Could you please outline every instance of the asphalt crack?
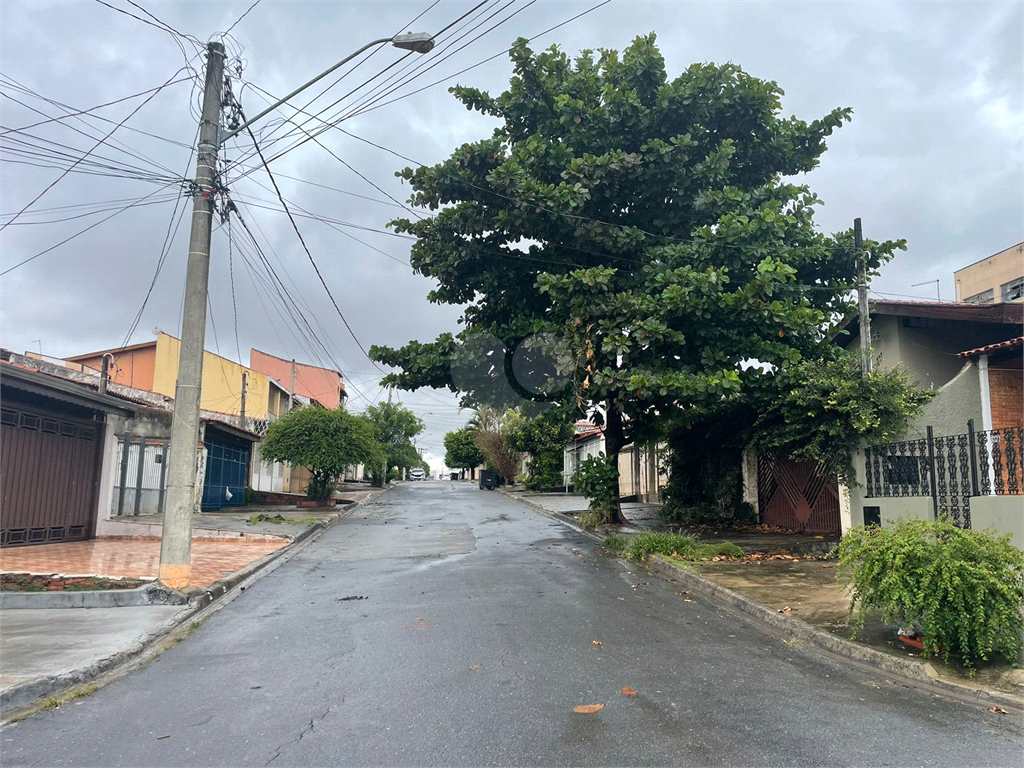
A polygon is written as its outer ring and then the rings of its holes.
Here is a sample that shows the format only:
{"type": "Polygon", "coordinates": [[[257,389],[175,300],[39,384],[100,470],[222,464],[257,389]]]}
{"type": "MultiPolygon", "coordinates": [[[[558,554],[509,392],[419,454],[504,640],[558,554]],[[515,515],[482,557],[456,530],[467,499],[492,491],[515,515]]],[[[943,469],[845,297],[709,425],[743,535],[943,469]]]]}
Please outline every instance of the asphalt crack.
{"type": "Polygon", "coordinates": [[[276,748],[273,755],[264,765],[268,766],[276,760],[280,755],[283,749],[294,744],[301,742],[306,735],[314,731],[317,722],[321,722],[330,712],[333,706],[328,706],[328,708],[321,714],[310,719],[308,723],[299,733],[297,738],[279,745],[276,748]]]}

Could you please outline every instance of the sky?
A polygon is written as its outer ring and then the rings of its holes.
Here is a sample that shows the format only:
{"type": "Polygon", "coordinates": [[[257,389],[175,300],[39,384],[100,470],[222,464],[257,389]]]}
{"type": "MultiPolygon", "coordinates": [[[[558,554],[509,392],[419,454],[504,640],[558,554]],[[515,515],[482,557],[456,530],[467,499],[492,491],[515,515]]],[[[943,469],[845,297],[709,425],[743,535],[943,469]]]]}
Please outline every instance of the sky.
{"type": "MultiPolygon", "coordinates": [[[[297,147],[283,118],[309,119],[286,107],[255,125],[259,141],[271,167],[321,274],[352,332],[347,331],[244,136],[229,141],[224,151],[226,184],[252,234],[218,221],[212,244],[207,349],[247,365],[250,347],[344,372],[353,412],[388,396],[378,385],[383,372],[360,351],[374,344],[400,345],[457,329],[461,308],[428,303],[432,280],[413,274],[408,264],[410,241],[387,231],[387,222],[403,214],[410,191],[394,174],[412,162],[433,165],[462,144],[490,136],[494,120],[466,111],[446,90],[457,83],[500,94],[512,73],[506,51],[517,37],[529,37],[535,50],[556,44],[572,54],[583,48],[625,48],[636,36],[655,31],[671,77],[695,62],[731,62],[782,87],[784,112],[810,121],[841,105],[853,108],[853,121],[831,137],[820,167],[802,179],[824,200],[816,219],[823,232],[847,229],[858,216],[869,239],[905,238],[908,245],[871,285],[874,298],[952,299],[952,271],[1024,240],[1024,2],[664,2],[572,0],[442,0],[311,2],[304,0],[161,0],[7,0],[0,5],[0,261],[0,326],[0,347],[60,357],[151,340],[156,328],[179,336],[190,208],[183,181],[192,177],[206,41],[223,38],[228,50],[233,93],[250,116],[373,40],[408,31],[436,32],[454,23],[426,56],[379,45],[290,102],[293,107],[346,120],[297,147]],[[62,173],[124,119],[108,141],[69,173],[62,173]],[[73,118],[67,113],[116,102],[73,118]]],[[[417,442],[436,473],[443,463],[443,435],[469,419],[450,391],[394,392],[427,423],[417,442]]]]}

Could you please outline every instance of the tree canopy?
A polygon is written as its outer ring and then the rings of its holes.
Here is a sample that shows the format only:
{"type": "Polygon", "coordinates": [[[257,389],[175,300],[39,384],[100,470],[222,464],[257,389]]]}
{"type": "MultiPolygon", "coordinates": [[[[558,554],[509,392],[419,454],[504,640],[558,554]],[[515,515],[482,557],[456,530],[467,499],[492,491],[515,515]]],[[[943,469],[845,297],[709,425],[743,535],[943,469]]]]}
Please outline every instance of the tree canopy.
{"type": "Polygon", "coordinates": [[[445,459],[445,466],[452,468],[474,468],[484,463],[484,457],[476,442],[476,429],[468,427],[446,433],[444,437],[444,445],[446,450],[445,459]]]}
{"type": "Polygon", "coordinates": [[[372,426],[375,437],[383,450],[383,458],[374,465],[367,465],[375,478],[387,477],[392,469],[410,469],[421,465],[422,458],[411,440],[423,431],[425,423],[413,412],[400,403],[385,402],[375,405],[368,406],[364,411],[363,415],[372,426]]]}
{"type": "MultiPolygon", "coordinates": [[[[499,123],[489,138],[463,145],[441,164],[399,172],[412,186],[411,202],[435,213],[421,220],[398,219],[393,229],[416,236],[410,259],[414,270],[437,281],[431,301],[465,305],[462,331],[398,348],[373,347],[371,357],[402,370],[384,380],[402,388],[448,387],[472,404],[509,396],[503,379],[523,401],[553,400],[580,407],[604,426],[609,464],[615,466],[619,449],[661,415],[680,409],[714,407],[725,398],[773,399],[786,379],[778,374],[806,360],[830,359],[837,353],[830,336],[838,320],[852,309],[850,292],[859,277],[852,233],[823,234],[813,224],[816,195],[791,178],[816,168],[830,134],[850,118],[851,110],[840,108],[810,122],[781,115],[782,89],[731,64],[696,64],[670,79],[653,34],[637,38],[624,52],[583,50],[574,60],[555,47],[535,54],[522,39],[509,51],[515,68],[508,90],[498,96],[460,85],[451,91],[467,108],[495,118],[499,123]],[[523,386],[521,371],[537,375],[529,361],[516,366],[517,352],[542,334],[567,341],[572,361],[569,386],[537,393],[538,387],[523,386]],[[478,338],[498,339],[503,354],[481,353],[478,338]],[[470,367],[474,376],[452,375],[470,367]]],[[[860,253],[871,275],[903,243],[866,241],[860,253]]]]}
{"type": "Polygon", "coordinates": [[[330,500],[337,480],[346,467],[362,463],[372,465],[382,460],[383,452],[368,421],[341,409],[329,410],[316,405],[290,411],[271,423],[260,445],[260,456],[267,461],[285,461],[307,467],[312,475],[307,491],[308,497],[321,501],[330,500]]]}

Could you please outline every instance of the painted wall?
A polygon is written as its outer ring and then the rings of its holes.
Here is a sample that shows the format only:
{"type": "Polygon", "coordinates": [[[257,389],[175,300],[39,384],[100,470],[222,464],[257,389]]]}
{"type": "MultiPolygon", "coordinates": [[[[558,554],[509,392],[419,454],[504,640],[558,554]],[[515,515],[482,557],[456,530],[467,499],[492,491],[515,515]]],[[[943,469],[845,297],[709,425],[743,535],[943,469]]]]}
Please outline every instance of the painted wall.
{"type": "MultiPolygon", "coordinates": [[[[265,374],[244,367],[227,359],[206,351],[204,354],[201,409],[234,415],[240,415],[242,376],[243,372],[247,374],[246,416],[265,420],[268,414],[270,384],[265,374]]],[[[180,340],[165,333],[160,333],[157,339],[155,372],[152,390],[161,394],[173,397],[175,393],[180,351],[180,340]]]]}
{"type": "Polygon", "coordinates": [[[982,415],[981,384],[977,367],[973,362],[963,363],[963,359],[955,358],[961,365],[961,370],[953,379],[939,389],[934,398],[923,406],[921,416],[914,422],[903,436],[893,438],[894,443],[906,439],[918,439],[926,436],[927,426],[933,426],[934,436],[945,436],[965,434],[968,430],[967,421],[973,418],[976,430],[982,429],[982,415]]]}
{"type": "MultiPolygon", "coordinates": [[[[295,362],[295,393],[315,399],[329,409],[337,408],[343,401],[341,394],[344,390],[343,378],[340,372],[295,362]]],[[[292,361],[282,359],[255,349],[250,349],[250,365],[252,369],[274,378],[286,388],[290,387],[292,366],[292,361]]]]}
{"type": "Polygon", "coordinates": [[[1024,242],[1010,247],[1000,252],[954,272],[957,300],[961,301],[992,288],[994,302],[1001,302],[1000,288],[1003,284],[1024,275],[1024,242]]]}
{"type": "MultiPolygon", "coordinates": [[[[113,352],[113,364],[109,367],[110,380],[117,383],[141,389],[153,391],[157,346],[155,342],[151,345],[126,351],[113,352]]],[[[75,358],[70,364],[76,363],[97,372],[102,369],[102,354],[75,358]]]]}
{"type": "Polygon", "coordinates": [[[972,528],[976,530],[990,530],[998,534],[1009,533],[1011,537],[1011,543],[1018,548],[1024,549],[1024,514],[1022,514],[1022,498],[1010,496],[985,496],[971,498],[971,508],[972,528]]]}

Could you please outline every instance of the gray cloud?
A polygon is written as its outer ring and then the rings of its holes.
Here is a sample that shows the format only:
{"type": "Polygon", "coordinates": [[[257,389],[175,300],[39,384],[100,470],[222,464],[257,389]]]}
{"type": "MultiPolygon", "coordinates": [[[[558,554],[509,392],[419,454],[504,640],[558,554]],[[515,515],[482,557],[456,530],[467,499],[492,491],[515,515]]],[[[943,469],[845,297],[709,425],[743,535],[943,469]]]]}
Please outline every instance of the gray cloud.
{"type": "MultiPolygon", "coordinates": [[[[870,238],[907,238],[909,249],[885,269],[874,290],[930,298],[930,289],[910,284],[939,278],[944,298],[952,297],[952,271],[1021,239],[1024,114],[1021,95],[1023,14],[1021,3],[905,3],[635,2],[612,3],[534,42],[535,49],[557,42],[567,50],[625,46],[638,34],[656,31],[671,74],[696,61],[733,61],[785,89],[784,109],[810,120],[837,106],[852,106],[855,120],[834,135],[821,167],[805,179],[825,202],[818,219],[823,230],[846,228],[859,215],[870,238]]],[[[120,344],[151,281],[174,205],[169,201],[127,212],[6,276],[1,281],[0,344],[19,351],[37,346],[55,357],[120,344]]],[[[186,62],[173,36],[96,3],[11,0],[0,5],[0,62],[3,73],[46,96],[81,109],[159,85],[186,62]]],[[[409,242],[383,233],[342,227],[351,238],[322,223],[299,217],[299,225],[337,301],[363,344],[398,344],[455,329],[459,308],[432,306],[424,299],[432,283],[352,237],[407,263],[409,242]]],[[[367,41],[403,30],[430,3],[317,2],[265,0],[233,30],[232,50],[244,59],[244,79],[274,94],[283,94],[367,41]]],[[[489,134],[494,122],[464,110],[445,90],[457,81],[500,93],[511,74],[507,57],[502,56],[463,75],[346,122],[346,129],[423,163],[439,162],[460,144],[489,134]]],[[[337,316],[284,215],[256,207],[274,199],[264,172],[231,185],[271,262],[314,323],[317,333],[363,397],[379,399],[378,370],[361,354],[337,316]]],[[[273,164],[286,198],[312,213],[379,231],[402,210],[311,141],[273,164]],[[383,201],[373,202],[312,185],[321,184],[383,201]]],[[[197,91],[181,82],[155,98],[127,124],[185,146],[122,130],[115,137],[153,161],[185,176],[194,133],[197,91]]],[[[232,265],[242,359],[252,346],[314,362],[323,356],[280,316],[265,287],[254,288],[245,256],[235,250],[232,265]]],[[[427,73],[396,96],[470,66],[589,7],[589,3],[540,1],[427,73]]],[[[145,182],[71,174],[40,201],[25,222],[49,221],[78,211],[51,210],[61,206],[138,197],[156,188],[145,182]]],[[[188,225],[187,212],[132,342],[149,338],[154,326],[177,334],[188,225]]],[[[171,27],[204,41],[230,25],[250,3],[235,1],[142,3],[171,27]]],[[[404,202],[410,190],[394,177],[403,160],[331,130],[319,140],[387,193],[404,202]]],[[[5,269],[97,221],[99,217],[10,226],[0,236],[5,269]]],[[[227,238],[223,229],[214,234],[211,301],[220,353],[236,358],[227,238]]],[[[424,414],[430,428],[420,442],[438,464],[443,433],[465,421],[447,393],[405,393],[402,399],[424,414]]],[[[55,178],[58,171],[3,162],[2,213],[15,212],[55,178]]],[[[401,56],[385,47],[310,107],[318,110],[401,56]]],[[[435,31],[475,5],[461,1],[439,3],[411,27],[435,31]]],[[[85,149],[92,143],[69,129],[70,123],[32,128],[35,136],[85,149]]],[[[4,127],[19,127],[42,119],[5,97],[0,103],[4,127]]],[[[240,96],[249,115],[266,105],[254,89],[243,88],[240,96]]],[[[118,121],[140,102],[136,100],[102,110],[102,115],[118,121]]],[[[5,87],[1,91],[52,115],[56,109],[5,87]]],[[[225,155],[237,160],[251,144],[241,138],[225,155]]],[[[94,122],[77,126],[99,136],[113,126],[94,122]]],[[[150,167],[107,147],[98,154],[150,167]]],[[[447,53],[439,49],[419,63],[429,65],[447,53]]],[[[212,322],[207,330],[208,348],[215,345],[212,322]]],[[[351,403],[358,411],[366,402],[356,394],[351,403]]],[[[260,132],[269,145],[270,122],[260,132]]]]}

